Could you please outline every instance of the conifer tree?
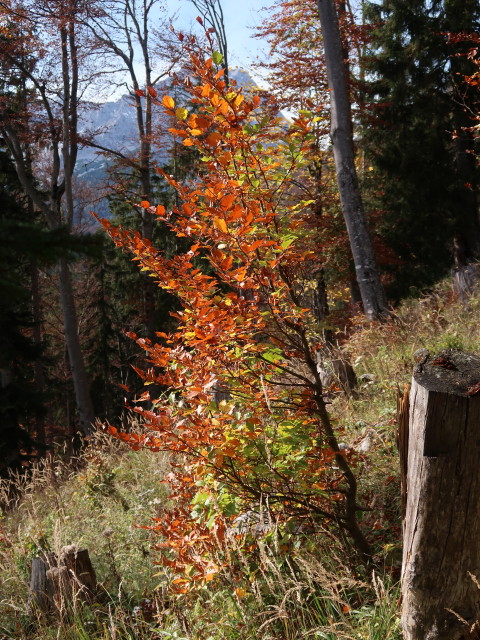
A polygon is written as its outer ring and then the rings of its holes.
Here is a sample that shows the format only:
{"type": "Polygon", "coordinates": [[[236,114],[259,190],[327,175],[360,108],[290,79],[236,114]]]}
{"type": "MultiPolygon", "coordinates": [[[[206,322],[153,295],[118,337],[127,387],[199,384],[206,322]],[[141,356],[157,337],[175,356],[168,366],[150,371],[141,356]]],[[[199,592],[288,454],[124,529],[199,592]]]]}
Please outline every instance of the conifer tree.
{"type": "Polygon", "coordinates": [[[480,257],[480,242],[477,205],[474,194],[476,182],[473,137],[465,128],[466,120],[458,91],[459,67],[466,68],[470,62],[462,54],[462,45],[450,42],[447,33],[472,32],[478,29],[479,8],[476,3],[457,0],[433,3],[422,0],[385,0],[379,4],[370,3],[365,14],[374,29],[366,63],[371,81],[366,88],[373,106],[364,124],[364,138],[375,183],[382,185],[377,190],[376,206],[383,211],[383,233],[387,242],[396,253],[401,262],[395,266],[395,281],[391,293],[399,296],[406,293],[409,287],[422,287],[430,285],[445,274],[452,263],[453,239],[461,247],[464,262],[480,257]],[[452,134],[457,130],[457,140],[452,134]]]}

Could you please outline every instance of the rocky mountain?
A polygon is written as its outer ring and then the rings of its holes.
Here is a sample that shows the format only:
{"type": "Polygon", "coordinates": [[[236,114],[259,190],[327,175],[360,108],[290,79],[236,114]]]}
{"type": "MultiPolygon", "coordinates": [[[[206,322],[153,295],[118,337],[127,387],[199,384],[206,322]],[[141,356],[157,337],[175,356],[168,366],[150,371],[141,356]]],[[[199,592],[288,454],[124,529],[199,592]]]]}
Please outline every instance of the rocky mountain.
{"type": "MultiPolygon", "coordinates": [[[[129,155],[138,148],[138,138],[135,109],[134,110],[132,97],[128,95],[123,95],[117,99],[100,104],[89,103],[84,108],[81,114],[79,131],[82,137],[93,139],[97,145],[129,155]]],[[[76,168],[76,172],[78,177],[90,183],[98,183],[103,179],[108,160],[106,156],[93,147],[85,146],[79,150],[76,168]]],[[[254,82],[248,72],[240,69],[230,70],[230,78],[236,81],[238,86],[254,86],[254,82]]],[[[159,94],[168,93],[168,82],[156,87],[159,94]]]]}

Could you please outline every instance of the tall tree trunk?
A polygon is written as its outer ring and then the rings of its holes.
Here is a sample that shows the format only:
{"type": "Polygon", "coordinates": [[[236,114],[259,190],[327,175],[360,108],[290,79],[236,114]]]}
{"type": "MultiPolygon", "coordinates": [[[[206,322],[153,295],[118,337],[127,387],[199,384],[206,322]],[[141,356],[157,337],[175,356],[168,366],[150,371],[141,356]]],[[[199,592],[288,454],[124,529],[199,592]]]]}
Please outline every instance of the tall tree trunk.
{"type": "Polygon", "coordinates": [[[90,394],[88,380],[78,333],[78,324],[70,272],[66,259],[60,259],[58,268],[60,293],[63,313],[65,337],[73,380],[77,405],[79,411],[80,429],[85,435],[89,435],[93,432],[94,412],[90,394]]]}
{"type": "Polygon", "coordinates": [[[325,53],[328,81],[331,94],[331,134],[339,192],[355,267],[356,277],[360,290],[364,312],[369,319],[382,318],[388,314],[387,304],[367,226],[355,165],[351,111],[345,62],[337,15],[334,0],[317,0],[325,53]]]}
{"type": "MultiPolygon", "coordinates": [[[[32,334],[35,345],[40,349],[42,342],[42,330],[41,303],[38,267],[34,261],[31,266],[31,304],[33,324],[32,334]]],[[[43,396],[45,392],[45,376],[43,364],[38,356],[34,362],[34,375],[36,388],[40,396],[43,396]]],[[[36,434],[35,438],[38,443],[44,446],[46,443],[45,420],[43,415],[37,414],[35,418],[35,428],[36,434]]]]}

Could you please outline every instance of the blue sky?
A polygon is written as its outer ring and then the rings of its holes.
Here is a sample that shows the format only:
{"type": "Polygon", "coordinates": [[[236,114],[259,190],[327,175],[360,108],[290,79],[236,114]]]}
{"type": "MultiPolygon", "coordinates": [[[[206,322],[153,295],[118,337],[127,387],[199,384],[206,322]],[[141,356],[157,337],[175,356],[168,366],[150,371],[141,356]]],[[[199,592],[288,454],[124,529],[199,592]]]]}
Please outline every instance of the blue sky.
{"type": "MultiPolygon", "coordinates": [[[[259,54],[266,53],[266,43],[253,37],[253,27],[259,26],[266,12],[261,12],[261,8],[267,4],[268,0],[222,0],[222,6],[223,10],[229,50],[229,62],[232,67],[248,68],[252,60],[259,54]]],[[[177,24],[179,28],[188,28],[194,26],[198,12],[190,0],[166,0],[167,5],[172,12],[178,12],[177,24]]]]}

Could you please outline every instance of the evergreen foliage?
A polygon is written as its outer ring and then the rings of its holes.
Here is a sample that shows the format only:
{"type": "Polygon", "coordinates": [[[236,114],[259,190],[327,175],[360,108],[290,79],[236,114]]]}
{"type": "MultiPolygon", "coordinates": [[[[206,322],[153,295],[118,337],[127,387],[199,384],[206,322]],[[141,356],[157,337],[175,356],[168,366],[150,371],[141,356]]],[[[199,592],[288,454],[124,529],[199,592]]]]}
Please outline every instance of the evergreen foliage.
{"type": "Polygon", "coordinates": [[[33,374],[33,362],[40,357],[40,349],[29,334],[32,326],[30,280],[32,260],[39,256],[45,257],[47,250],[47,239],[41,227],[26,220],[25,204],[19,197],[19,189],[13,169],[6,153],[0,150],[0,236],[6,240],[0,243],[0,459],[0,476],[9,468],[20,468],[35,444],[29,434],[32,421],[44,411],[44,398],[40,397],[33,374]]]}
{"type": "Polygon", "coordinates": [[[457,68],[468,66],[468,59],[456,57],[462,53],[462,46],[450,43],[446,33],[475,30],[478,25],[479,9],[475,3],[456,0],[449,2],[426,2],[422,0],[385,0],[379,4],[370,3],[365,14],[374,31],[366,60],[369,82],[366,88],[374,109],[368,110],[364,126],[364,136],[369,162],[375,170],[373,176],[377,186],[375,205],[383,211],[381,232],[401,262],[395,265],[395,278],[390,292],[397,298],[408,292],[409,286],[422,287],[431,285],[447,272],[452,264],[453,237],[461,238],[468,259],[479,258],[479,232],[476,206],[468,182],[474,189],[473,145],[470,135],[462,129],[465,118],[462,104],[458,99],[457,68]],[[461,134],[457,142],[452,138],[455,129],[461,134]]]}

